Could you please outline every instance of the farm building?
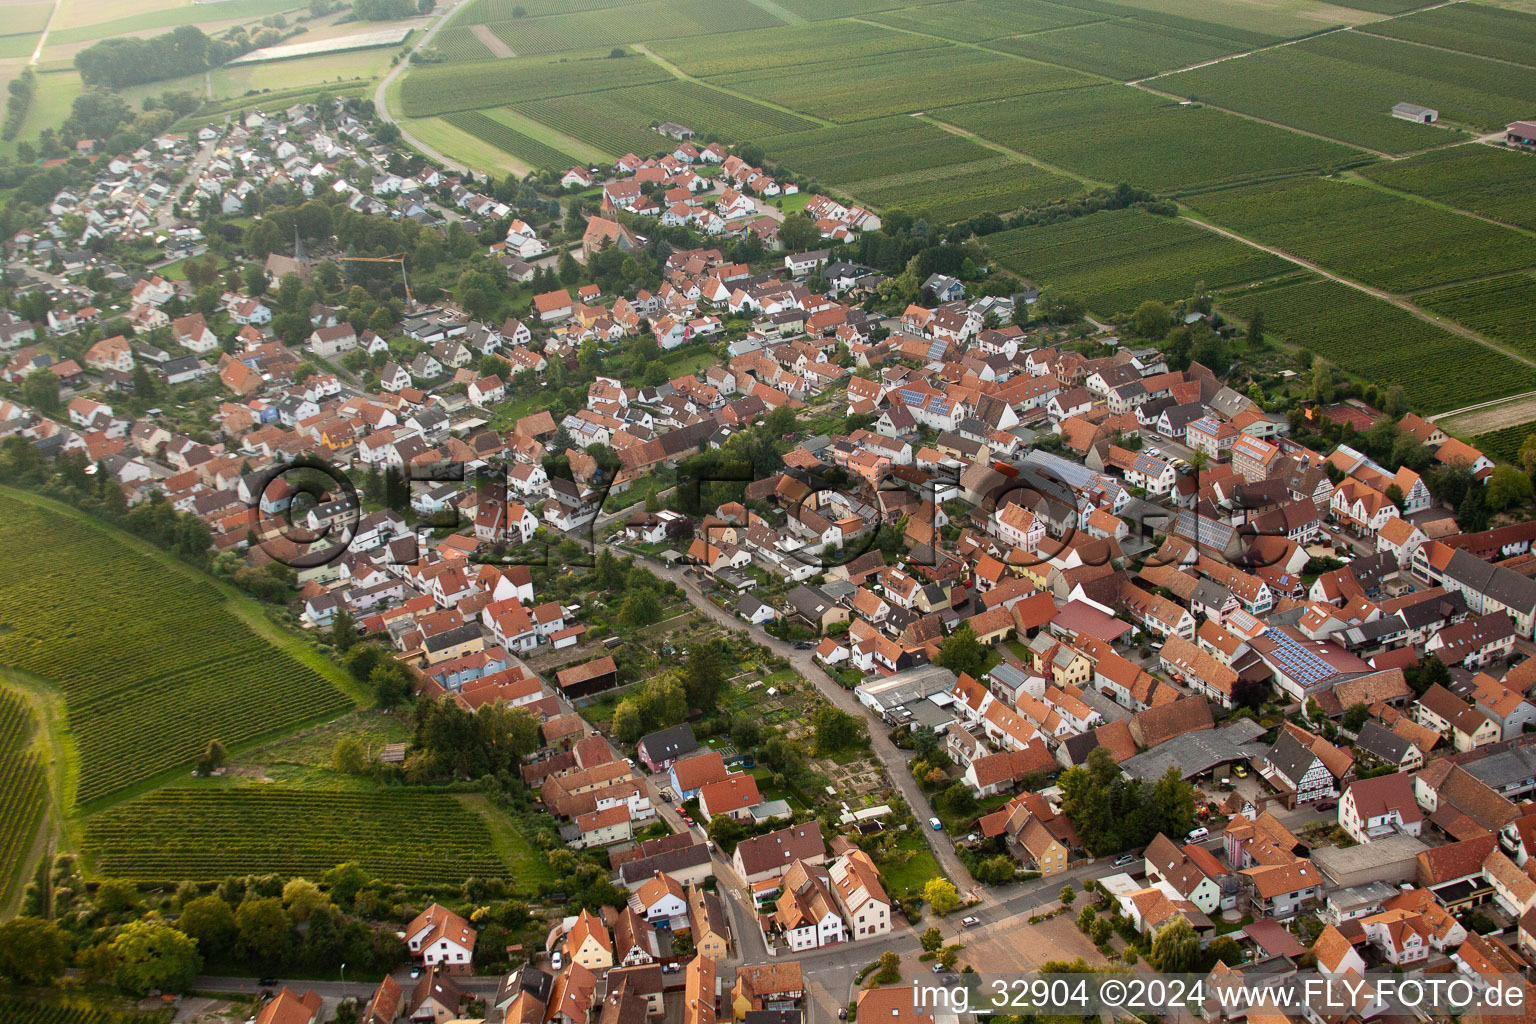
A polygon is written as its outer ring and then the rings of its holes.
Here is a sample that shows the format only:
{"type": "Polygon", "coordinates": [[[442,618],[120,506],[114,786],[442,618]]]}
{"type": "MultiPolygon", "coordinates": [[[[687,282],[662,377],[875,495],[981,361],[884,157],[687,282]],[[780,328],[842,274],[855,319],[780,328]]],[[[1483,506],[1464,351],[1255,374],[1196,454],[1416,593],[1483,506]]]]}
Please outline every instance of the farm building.
{"type": "Polygon", "coordinates": [[[557,674],[558,685],[568,698],[574,699],[610,688],[617,685],[617,672],[614,660],[610,655],[578,666],[560,670],[557,674]]]}
{"type": "Polygon", "coordinates": [[[1506,140],[1509,144],[1536,148],[1536,121],[1518,121],[1508,125],[1506,131],[1506,140]]]}
{"type": "Polygon", "coordinates": [[[679,141],[685,141],[694,138],[694,132],[687,127],[671,122],[666,122],[657,126],[656,130],[664,135],[679,141]]]}
{"type": "Polygon", "coordinates": [[[1392,109],[1392,115],[1397,118],[1423,124],[1431,124],[1438,120],[1439,112],[1434,109],[1411,103],[1402,102],[1395,105],[1392,109]]]}

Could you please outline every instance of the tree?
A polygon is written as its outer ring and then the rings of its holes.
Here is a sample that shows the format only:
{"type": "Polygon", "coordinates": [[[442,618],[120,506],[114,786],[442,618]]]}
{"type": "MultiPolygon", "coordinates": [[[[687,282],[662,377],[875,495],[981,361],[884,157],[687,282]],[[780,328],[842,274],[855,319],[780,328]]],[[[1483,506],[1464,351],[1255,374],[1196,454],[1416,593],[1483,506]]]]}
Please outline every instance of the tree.
{"type": "Polygon", "coordinates": [[[1166,973],[1181,973],[1193,971],[1200,962],[1200,944],[1198,935],[1185,917],[1179,915],[1172,918],[1155,932],[1148,960],[1159,971],[1166,973]]]}
{"type": "Polygon", "coordinates": [[[1250,316],[1246,328],[1246,334],[1250,342],[1262,341],[1265,327],[1262,310],[1256,308],[1250,316]]]}
{"type": "Polygon", "coordinates": [[[1358,733],[1368,719],[1369,713],[1367,706],[1363,703],[1357,702],[1349,707],[1342,716],[1341,725],[1347,732],[1358,733]]]}
{"type": "Polygon", "coordinates": [[[793,432],[798,424],[794,410],[785,403],[776,407],[765,416],[762,422],[763,432],[771,438],[781,437],[793,432]]]}
{"type": "Polygon", "coordinates": [[[625,599],[620,610],[620,619],[626,625],[637,628],[653,624],[661,619],[662,607],[659,599],[653,591],[643,588],[631,592],[625,599]]]}
{"type": "Polygon", "coordinates": [[[378,703],[381,708],[387,709],[402,703],[409,694],[412,687],[412,680],[408,669],[396,662],[389,661],[380,663],[372,669],[368,678],[369,684],[375,692],[378,703]]]}
{"type": "Polygon", "coordinates": [[[1529,474],[1536,475],[1536,432],[1527,435],[1519,451],[1518,459],[1523,469],[1529,474]]]}
{"type": "Polygon", "coordinates": [[[958,891],[953,883],[941,877],[934,877],[925,884],[923,891],[923,898],[937,915],[943,916],[957,908],[960,902],[958,891]]]}
{"type": "Polygon", "coordinates": [[[967,674],[974,676],[979,675],[987,657],[987,648],[980,640],[968,621],[942,642],[939,649],[938,663],[958,675],[967,674]]]}
{"type": "Polygon", "coordinates": [[[1144,338],[1161,339],[1166,335],[1171,326],[1171,315],[1166,305],[1156,300],[1149,299],[1142,302],[1137,308],[1132,318],[1132,326],[1136,333],[1144,338]]]}
{"type": "Polygon", "coordinates": [[[284,905],[295,922],[301,923],[309,919],[316,910],[329,904],[329,900],[314,883],[302,878],[293,878],[285,884],[282,891],[282,899],[284,905]]]}
{"type": "Polygon", "coordinates": [[[122,914],[135,909],[138,904],[139,896],[137,885],[125,879],[106,879],[99,884],[95,893],[94,902],[98,912],[108,916],[122,914]]]}
{"type": "Polygon", "coordinates": [[[580,280],[581,270],[570,251],[566,250],[562,254],[559,263],[559,280],[566,285],[574,284],[580,280]]]}
{"type": "Polygon", "coordinates": [[[55,922],[34,917],[20,917],[0,925],[0,978],[19,985],[47,985],[61,977],[68,965],[71,952],[69,938],[55,922]]]}
{"type": "Polygon", "coordinates": [[[370,882],[370,875],[354,862],[346,862],[327,871],[321,877],[321,883],[326,889],[333,902],[343,906],[351,906],[358,892],[370,882]]]}
{"type": "Polygon", "coordinates": [[[223,767],[227,760],[227,754],[222,744],[216,739],[211,739],[204,753],[195,766],[197,774],[207,776],[223,767]]]}
{"type": "Polygon", "coordinates": [[[893,951],[886,951],[879,957],[879,969],[875,978],[882,984],[894,984],[900,980],[900,956],[893,951]]]}
{"type": "Polygon", "coordinates": [[[1062,887],[1059,895],[1059,899],[1063,906],[1070,907],[1076,899],[1076,890],[1069,884],[1062,887]]]}
{"type": "Polygon", "coordinates": [[[1151,798],[1152,821],[1149,827],[1165,834],[1173,836],[1187,835],[1194,827],[1195,817],[1195,802],[1192,788],[1183,778],[1179,766],[1171,766],[1153,787],[1151,798]]]}
{"type": "Polygon", "coordinates": [[[936,959],[940,967],[947,971],[953,970],[957,963],[960,950],[960,945],[951,944],[943,947],[938,953],[936,959]]]}
{"type": "Polygon", "coordinates": [[[807,250],[820,240],[820,235],[814,223],[807,217],[802,214],[796,214],[785,218],[779,229],[780,240],[785,250],[792,253],[807,250]]]}
{"type": "Polygon", "coordinates": [[[22,396],[23,402],[45,413],[52,413],[57,411],[60,405],[59,393],[60,389],[58,376],[46,369],[35,369],[26,374],[22,382],[22,396]]]}
{"type": "Polygon", "coordinates": [[[355,775],[361,774],[366,769],[366,758],[363,742],[354,736],[346,736],[338,739],[333,749],[332,760],[333,769],[344,774],[355,775]]]}
{"type": "Polygon", "coordinates": [[[684,674],[688,699],[691,706],[709,712],[715,709],[719,693],[726,679],[726,667],[718,644],[710,640],[694,642],[690,647],[684,674]]]}
{"type": "Polygon", "coordinates": [[[265,963],[276,964],[289,948],[293,922],[278,897],[246,899],[235,911],[235,918],[239,933],[239,947],[245,954],[265,963]]]}
{"type": "Polygon", "coordinates": [[[232,951],[237,934],[234,912],[225,900],[216,895],[208,895],[190,901],[184,905],[176,924],[181,931],[197,941],[199,951],[208,957],[221,957],[232,951]]]}
{"type": "Polygon", "coordinates": [[[921,945],[925,952],[936,952],[944,945],[942,933],[937,926],[931,926],[925,930],[920,939],[921,945]]]}
{"type": "Polygon", "coordinates": [[[358,639],[358,635],[355,620],[348,610],[342,609],[334,616],[329,633],[330,642],[339,654],[344,654],[358,639]]]}
{"type": "Polygon", "coordinates": [[[1487,506],[1496,513],[1511,507],[1529,502],[1533,494],[1533,487],[1531,477],[1514,466],[1501,464],[1494,468],[1487,482],[1484,496],[1487,506]]]}
{"type": "Polygon", "coordinates": [[[153,920],[131,921],[110,943],[109,950],[114,969],[114,981],[122,991],[142,997],[152,990],[178,993],[184,991],[201,970],[202,958],[197,949],[196,941],[182,932],[153,920]]]}
{"type": "Polygon", "coordinates": [[[992,885],[1004,884],[1013,880],[1017,870],[1017,863],[1008,854],[999,854],[980,861],[973,872],[977,880],[992,885]]]}
{"type": "Polygon", "coordinates": [[[854,716],[829,704],[824,704],[813,713],[811,722],[814,732],[814,745],[817,753],[824,756],[830,755],[857,745],[863,739],[860,723],[854,716]]]}

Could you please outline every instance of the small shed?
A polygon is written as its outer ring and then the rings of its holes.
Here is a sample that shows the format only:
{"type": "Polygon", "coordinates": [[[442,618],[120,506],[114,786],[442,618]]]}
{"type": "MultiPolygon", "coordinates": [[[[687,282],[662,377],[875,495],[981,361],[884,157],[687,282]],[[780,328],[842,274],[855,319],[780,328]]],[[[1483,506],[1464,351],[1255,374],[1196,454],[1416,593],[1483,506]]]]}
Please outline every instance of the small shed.
{"type": "Polygon", "coordinates": [[[1536,121],[1517,121],[1508,125],[1506,131],[1506,140],[1509,144],[1529,147],[1536,147],[1536,121]]]}
{"type": "Polygon", "coordinates": [[[1401,102],[1392,107],[1392,115],[1397,118],[1423,124],[1431,124],[1436,122],[1440,116],[1438,110],[1407,102],[1401,102]]]}

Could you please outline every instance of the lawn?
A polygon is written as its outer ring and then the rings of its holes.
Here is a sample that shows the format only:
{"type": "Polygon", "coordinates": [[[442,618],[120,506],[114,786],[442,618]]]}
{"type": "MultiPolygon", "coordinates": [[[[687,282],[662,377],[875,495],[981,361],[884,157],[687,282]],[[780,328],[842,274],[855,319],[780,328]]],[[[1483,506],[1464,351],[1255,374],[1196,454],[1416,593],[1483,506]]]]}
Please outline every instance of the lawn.
{"type": "Polygon", "coordinates": [[[877,861],[882,881],[889,895],[897,900],[921,896],[924,885],[934,877],[943,877],[943,873],[925,839],[914,830],[927,824],[918,824],[912,831],[900,838],[894,850],[877,861]]]}

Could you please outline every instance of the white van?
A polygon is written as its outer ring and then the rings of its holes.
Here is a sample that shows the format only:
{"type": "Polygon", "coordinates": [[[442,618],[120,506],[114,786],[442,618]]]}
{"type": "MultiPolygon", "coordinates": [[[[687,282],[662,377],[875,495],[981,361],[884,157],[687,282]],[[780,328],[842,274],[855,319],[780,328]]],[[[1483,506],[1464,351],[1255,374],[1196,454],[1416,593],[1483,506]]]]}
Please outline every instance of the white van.
{"type": "Polygon", "coordinates": [[[1201,826],[1188,833],[1187,840],[1192,843],[1196,843],[1201,842],[1209,838],[1210,833],[1208,828],[1201,826]]]}

